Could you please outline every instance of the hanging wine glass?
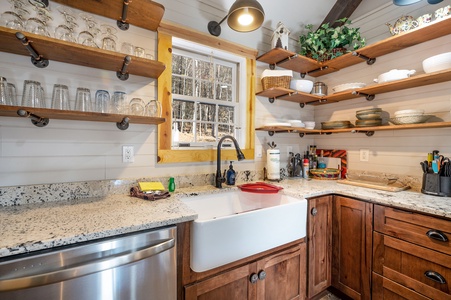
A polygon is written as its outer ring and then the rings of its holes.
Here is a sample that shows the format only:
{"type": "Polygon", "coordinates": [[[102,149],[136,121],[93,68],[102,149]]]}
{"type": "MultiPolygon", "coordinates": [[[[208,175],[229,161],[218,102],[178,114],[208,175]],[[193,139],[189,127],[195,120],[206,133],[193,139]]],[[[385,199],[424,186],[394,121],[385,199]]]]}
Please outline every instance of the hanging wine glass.
{"type": "Polygon", "coordinates": [[[56,27],[55,32],[55,38],[65,41],[72,42],[76,43],[75,32],[75,28],[79,26],[76,22],[76,16],[75,18],[73,11],[68,8],[60,6],[56,9],[63,15],[64,20],[64,24],[62,24],[56,27]]]}

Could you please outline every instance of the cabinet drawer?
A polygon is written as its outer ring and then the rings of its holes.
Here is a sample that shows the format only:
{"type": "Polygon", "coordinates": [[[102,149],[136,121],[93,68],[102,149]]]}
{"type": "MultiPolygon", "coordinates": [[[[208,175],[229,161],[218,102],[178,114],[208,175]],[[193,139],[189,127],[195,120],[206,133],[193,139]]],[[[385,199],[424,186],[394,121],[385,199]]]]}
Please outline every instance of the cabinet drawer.
{"type": "Polygon", "coordinates": [[[373,289],[372,298],[374,300],[429,300],[430,298],[424,296],[397,283],[378,274],[373,272],[372,275],[372,291],[373,289]]]}
{"type": "Polygon", "coordinates": [[[451,256],[422,247],[391,237],[374,232],[373,271],[406,287],[433,299],[451,299],[451,256]]]}
{"type": "Polygon", "coordinates": [[[447,220],[425,215],[377,205],[375,205],[374,212],[374,229],[382,233],[395,237],[441,252],[448,254],[451,254],[451,246],[450,242],[451,236],[451,220],[447,220]]]}

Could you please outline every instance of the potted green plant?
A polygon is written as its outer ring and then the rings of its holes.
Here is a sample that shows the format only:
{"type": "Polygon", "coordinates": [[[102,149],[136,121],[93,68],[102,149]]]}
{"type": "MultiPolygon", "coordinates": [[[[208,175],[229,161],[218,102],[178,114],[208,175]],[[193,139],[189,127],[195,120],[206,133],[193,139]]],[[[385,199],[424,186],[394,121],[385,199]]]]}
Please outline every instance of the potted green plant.
{"type": "Polygon", "coordinates": [[[341,24],[341,25],[334,27],[327,23],[323,24],[314,32],[312,23],[304,27],[309,31],[307,33],[300,36],[299,40],[301,47],[300,54],[320,61],[324,61],[332,59],[342,55],[352,50],[356,50],[365,46],[366,43],[364,38],[360,36],[359,28],[350,28],[351,21],[347,18],[343,18],[333,22],[341,24]]]}

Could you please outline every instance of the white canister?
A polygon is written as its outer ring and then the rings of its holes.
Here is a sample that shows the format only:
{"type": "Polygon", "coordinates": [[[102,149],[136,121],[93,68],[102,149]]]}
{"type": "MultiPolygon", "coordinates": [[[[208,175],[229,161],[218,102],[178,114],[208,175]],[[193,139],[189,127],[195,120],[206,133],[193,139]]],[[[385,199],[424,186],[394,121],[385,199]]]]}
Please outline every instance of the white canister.
{"type": "Polygon", "coordinates": [[[280,150],[278,149],[268,149],[267,152],[267,167],[266,165],[267,173],[267,178],[270,180],[280,180],[280,150]]]}

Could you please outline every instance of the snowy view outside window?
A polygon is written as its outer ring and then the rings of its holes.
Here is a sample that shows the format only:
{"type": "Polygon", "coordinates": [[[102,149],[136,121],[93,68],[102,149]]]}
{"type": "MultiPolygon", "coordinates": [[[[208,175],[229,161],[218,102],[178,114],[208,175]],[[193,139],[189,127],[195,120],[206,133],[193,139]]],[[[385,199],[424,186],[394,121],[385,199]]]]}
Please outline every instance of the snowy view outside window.
{"type": "Polygon", "coordinates": [[[216,145],[218,140],[225,135],[235,135],[236,130],[238,103],[236,95],[237,64],[211,56],[174,49],[172,67],[172,91],[173,97],[172,106],[172,119],[173,123],[172,138],[172,145],[176,147],[181,146],[197,146],[216,145]]]}

